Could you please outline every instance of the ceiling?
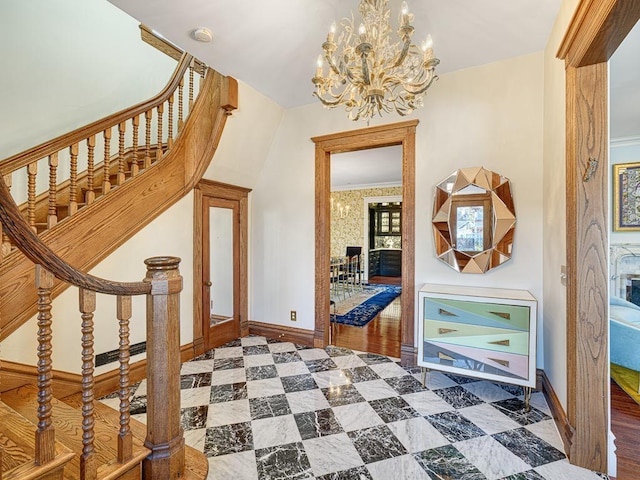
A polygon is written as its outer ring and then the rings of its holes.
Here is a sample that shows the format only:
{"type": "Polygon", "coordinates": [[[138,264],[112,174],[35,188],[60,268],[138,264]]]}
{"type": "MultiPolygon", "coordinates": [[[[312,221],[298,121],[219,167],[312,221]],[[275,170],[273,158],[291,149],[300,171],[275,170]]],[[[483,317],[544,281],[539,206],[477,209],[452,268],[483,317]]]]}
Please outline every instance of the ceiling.
{"type": "Polygon", "coordinates": [[[398,145],[331,155],[331,190],[350,189],[366,186],[397,186],[402,184],[402,146],[398,145]]]}
{"type": "Polygon", "coordinates": [[[631,137],[640,137],[640,22],[634,28],[625,39],[611,58],[610,63],[610,133],[611,139],[627,139],[631,137]]]}

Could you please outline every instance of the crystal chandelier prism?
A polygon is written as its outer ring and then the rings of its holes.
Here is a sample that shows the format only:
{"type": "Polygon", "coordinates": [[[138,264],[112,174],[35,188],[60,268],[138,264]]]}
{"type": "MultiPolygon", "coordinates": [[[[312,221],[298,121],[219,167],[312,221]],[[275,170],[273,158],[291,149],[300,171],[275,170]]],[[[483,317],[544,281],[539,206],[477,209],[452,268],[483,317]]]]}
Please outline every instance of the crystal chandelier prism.
{"type": "Polygon", "coordinates": [[[343,30],[336,38],[336,23],[332,24],[326,40],[322,45],[324,53],[318,56],[316,73],[312,80],[316,88],[314,95],[328,108],[344,105],[349,119],[356,121],[360,119],[370,120],[373,116],[394,111],[403,117],[421,106],[424,94],[437,78],[435,67],[441,62],[434,55],[432,40],[429,34],[420,48],[411,43],[413,14],[409,13],[407,3],[403,1],[399,15],[398,42],[391,44],[390,39],[392,31],[389,21],[391,13],[388,7],[388,0],[361,0],[358,8],[363,22],[356,28],[353,12],[350,19],[345,17],[341,23],[343,30]]]}

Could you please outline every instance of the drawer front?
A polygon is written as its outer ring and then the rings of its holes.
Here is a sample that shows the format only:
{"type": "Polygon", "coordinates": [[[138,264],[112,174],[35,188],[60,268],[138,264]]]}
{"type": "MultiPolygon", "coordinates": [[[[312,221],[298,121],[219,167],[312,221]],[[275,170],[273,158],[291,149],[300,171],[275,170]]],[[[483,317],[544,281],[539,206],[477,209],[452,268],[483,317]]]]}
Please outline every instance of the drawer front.
{"type": "Polygon", "coordinates": [[[424,319],[446,321],[522,331],[529,331],[529,319],[530,311],[528,306],[512,305],[483,302],[474,302],[466,300],[453,300],[427,297],[424,301],[424,319]]]}
{"type": "Polygon", "coordinates": [[[500,352],[528,355],[529,337],[528,332],[517,331],[509,329],[490,327],[459,323],[430,320],[424,320],[424,340],[435,341],[448,344],[465,346],[500,352]]]}

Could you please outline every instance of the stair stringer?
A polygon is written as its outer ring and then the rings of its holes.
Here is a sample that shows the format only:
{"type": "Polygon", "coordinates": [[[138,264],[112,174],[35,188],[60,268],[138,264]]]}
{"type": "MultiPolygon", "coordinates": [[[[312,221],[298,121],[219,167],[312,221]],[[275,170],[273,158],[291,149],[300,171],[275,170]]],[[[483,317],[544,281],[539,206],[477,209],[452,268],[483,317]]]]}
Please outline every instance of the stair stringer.
{"type": "MultiPolygon", "coordinates": [[[[171,147],[158,162],[96,201],[42,234],[41,239],[66,262],[79,270],[88,271],[193,189],[208,167],[218,146],[228,115],[236,106],[237,83],[235,79],[223,76],[211,68],[207,73],[196,102],[180,133],[171,147]]],[[[37,298],[35,286],[35,267],[18,249],[8,255],[0,266],[0,342],[37,314],[37,298]]],[[[69,286],[56,279],[52,293],[53,297],[57,296],[69,286]]]]}

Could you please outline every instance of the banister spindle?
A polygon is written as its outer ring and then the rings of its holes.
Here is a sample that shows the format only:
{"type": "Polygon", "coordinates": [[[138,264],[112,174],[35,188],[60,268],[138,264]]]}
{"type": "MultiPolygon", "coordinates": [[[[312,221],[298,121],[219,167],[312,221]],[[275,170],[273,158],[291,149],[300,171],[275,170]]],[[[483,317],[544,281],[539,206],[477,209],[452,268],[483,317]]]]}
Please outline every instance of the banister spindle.
{"type": "Polygon", "coordinates": [[[139,122],[141,116],[137,115],[132,118],[133,130],[133,158],[131,164],[131,172],[132,176],[136,176],[139,171],[138,155],[139,129],[139,122]]]}
{"type": "Polygon", "coordinates": [[[49,155],[49,190],[48,205],[47,228],[49,229],[53,227],[57,224],[57,178],[58,156],[58,152],[49,155]]]}
{"type": "Polygon", "coordinates": [[[168,129],[167,144],[167,148],[171,148],[173,144],[173,121],[174,99],[174,94],[172,93],[168,99],[168,129]]]}
{"type": "Polygon", "coordinates": [[[193,107],[194,89],[194,71],[193,64],[194,66],[193,59],[189,67],[189,90],[188,95],[189,109],[189,113],[191,113],[193,107]]]}
{"type": "Polygon", "coordinates": [[[151,164],[151,156],[150,152],[151,146],[151,128],[152,116],[153,110],[151,109],[145,112],[145,147],[144,169],[149,168],[151,164]]]}
{"type": "Polygon", "coordinates": [[[95,161],[94,157],[95,153],[95,135],[93,135],[87,139],[88,156],[87,169],[87,190],[85,193],[85,201],[87,205],[91,204],[95,200],[94,181],[94,165],[95,161]]]}
{"type": "Polygon", "coordinates": [[[104,137],[104,150],[103,173],[103,185],[102,183],[103,190],[102,194],[104,195],[108,193],[111,188],[110,175],[110,155],[111,133],[111,127],[108,128],[103,131],[104,137]]]}
{"type": "Polygon", "coordinates": [[[70,146],[70,177],[69,200],[69,216],[74,215],[77,211],[78,207],[77,196],[77,185],[78,163],[78,145],[77,143],[70,146]]]}
{"type": "Polygon", "coordinates": [[[131,300],[131,296],[117,296],[117,317],[119,321],[119,361],[120,365],[119,372],[119,397],[120,403],[119,407],[120,417],[119,421],[120,425],[118,440],[118,461],[123,464],[132,457],[132,442],[133,438],[130,426],[129,374],[130,370],[129,362],[130,360],[129,322],[132,315],[131,300]]]}
{"type": "Polygon", "coordinates": [[[183,125],[184,119],[183,100],[184,78],[185,77],[181,77],[178,89],[178,134],[181,130],[183,125]]]}
{"type": "Polygon", "coordinates": [[[162,149],[163,142],[162,140],[163,136],[163,121],[164,103],[159,104],[157,107],[158,116],[157,121],[157,140],[156,161],[160,160],[163,154],[163,147],[162,149]]]}
{"type": "Polygon", "coordinates": [[[33,162],[27,166],[28,180],[28,188],[27,211],[27,216],[28,222],[31,227],[33,231],[37,233],[36,224],[35,208],[36,198],[36,179],[38,167],[37,162],[33,162]]]}
{"type": "Polygon", "coordinates": [[[124,154],[125,144],[126,122],[121,122],[118,126],[119,139],[118,162],[118,170],[116,180],[117,185],[119,186],[123,184],[125,180],[125,158],[124,154]]]}
{"type": "Polygon", "coordinates": [[[93,316],[96,306],[96,293],[82,288],[79,291],[79,303],[82,321],[82,431],[82,454],[80,458],[80,478],[84,480],[93,480],[97,478],[97,468],[94,441],[94,391],[94,337],[93,333],[94,327],[93,316]]]}
{"type": "Polygon", "coordinates": [[[51,388],[52,380],[51,370],[52,338],[51,292],[54,282],[54,277],[50,272],[37,264],[36,269],[36,284],[38,300],[37,304],[38,314],[37,318],[38,330],[37,336],[38,340],[37,354],[38,358],[37,367],[38,406],[37,413],[38,422],[35,437],[35,455],[37,464],[42,465],[52,461],[55,455],[55,431],[51,417],[52,403],[52,392],[51,388]]]}
{"type": "MultiPolygon", "coordinates": [[[[1,235],[0,248],[0,259],[5,258],[11,251],[11,241],[9,237],[6,233],[4,227],[0,226],[1,235]]],[[[12,174],[8,174],[3,177],[6,186],[10,192],[12,183],[12,174]]]]}
{"type": "Polygon", "coordinates": [[[199,81],[199,90],[201,90],[205,77],[206,72],[206,68],[204,64],[200,64],[199,66],[200,70],[199,72],[200,76],[199,81]]]}

